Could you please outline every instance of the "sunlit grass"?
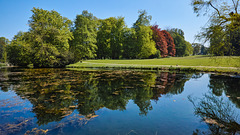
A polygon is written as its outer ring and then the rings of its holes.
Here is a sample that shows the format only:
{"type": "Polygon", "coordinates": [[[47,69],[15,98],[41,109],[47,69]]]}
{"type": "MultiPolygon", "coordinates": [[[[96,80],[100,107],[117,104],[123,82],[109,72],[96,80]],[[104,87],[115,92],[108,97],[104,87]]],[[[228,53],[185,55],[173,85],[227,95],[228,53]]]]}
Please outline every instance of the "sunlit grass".
{"type": "Polygon", "coordinates": [[[230,56],[213,57],[205,56],[190,56],[188,57],[173,57],[169,58],[153,59],[145,59],[123,60],[89,60],[83,61],[81,64],[80,62],[73,64],[67,66],[67,67],[72,68],[84,67],[95,68],[125,68],[130,69],[128,68],[139,69],[147,69],[145,68],[154,69],[152,68],[159,69],[165,69],[163,68],[171,69],[194,70],[207,71],[228,72],[236,72],[240,73],[240,57],[230,56]]]}
{"type": "Polygon", "coordinates": [[[5,66],[7,65],[4,63],[0,63],[0,67],[5,66]]]}

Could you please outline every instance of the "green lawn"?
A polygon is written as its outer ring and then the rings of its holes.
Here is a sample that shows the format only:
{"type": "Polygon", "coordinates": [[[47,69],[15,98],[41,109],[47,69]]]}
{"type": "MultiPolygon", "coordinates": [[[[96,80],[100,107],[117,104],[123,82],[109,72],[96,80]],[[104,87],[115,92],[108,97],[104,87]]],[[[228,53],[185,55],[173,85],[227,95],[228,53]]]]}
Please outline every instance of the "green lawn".
{"type": "Polygon", "coordinates": [[[228,56],[219,57],[199,56],[191,56],[187,57],[176,57],[157,59],[144,59],[124,60],[89,60],[83,61],[81,64],[80,62],[66,66],[69,68],[78,68],[87,67],[92,68],[96,67],[103,68],[109,67],[110,68],[164,68],[187,69],[191,69],[203,71],[208,71],[229,72],[236,72],[240,73],[240,57],[228,56]]]}
{"type": "Polygon", "coordinates": [[[5,66],[7,65],[4,63],[0,63],[0,67],[5,66]]]}

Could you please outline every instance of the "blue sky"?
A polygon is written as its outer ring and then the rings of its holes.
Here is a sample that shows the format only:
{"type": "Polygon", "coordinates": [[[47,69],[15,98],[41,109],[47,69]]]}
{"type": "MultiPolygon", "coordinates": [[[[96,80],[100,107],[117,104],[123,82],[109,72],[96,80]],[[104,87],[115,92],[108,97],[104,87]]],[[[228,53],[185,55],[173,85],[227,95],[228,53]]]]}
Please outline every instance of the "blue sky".
{"type": "Polygon", "coordinates": [[[137,20],[138,16],[138,10],[146,10],[152,17],[151,25],[157,23],[159,27],[163,29],[169,27],[174,28],[178,28],[182,29],[185,33],[185,39],[191,43],[194,41],[194,37],[207,22],[207,17],[199,16],[201,17],[196,17],[191,6],[191,0],[0,0],[0,37],[5,37],[11,40],[15,34],[20,31],[28,31],[29,27],[28,25],[28,21],[32,14],[31,9],[34,7],[38,7],[47,10],[54,10],[58,12],[63,16],[69,18],[70,20],[74,20],[77,14],[81,14],[82,10],[87,10],[97,17],[101,19],[120,16],[125,17],[125,21],[128,27],[131,27],[133,23],[137,20]]]}

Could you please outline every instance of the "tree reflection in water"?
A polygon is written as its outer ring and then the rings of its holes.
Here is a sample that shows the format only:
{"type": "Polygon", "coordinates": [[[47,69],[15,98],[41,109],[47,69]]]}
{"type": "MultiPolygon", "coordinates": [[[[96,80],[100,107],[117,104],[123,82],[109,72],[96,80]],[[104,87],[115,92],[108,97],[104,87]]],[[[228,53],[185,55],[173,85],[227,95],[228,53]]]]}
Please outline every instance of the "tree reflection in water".
{"type": "MultiPolygon", "coordinates": [[[[150,111],[154,109],[152,105],[152,101],[162,101],[158,100],[165,95],[174,95],[181,94],[184,90],[184,86],[187,81],[192,78],[196,79],[202,77],[203,74],[190,74],[180,73],[160,72],[126,71],[75,71],[64,69],[0,69],[0,89],[2,93],[12,91],[18,95],[13,100],[20,97],[29,103],[31,107],[26,110],[20,110],[21,117],[20,122],[12,120],[10,124],[0,124],[1,133],[9,133],[8,131],[13,131],[11,127],[22,125],[19,131],[24,130],[27,124],[35,123],[35,126],[30,128],[29,132],[35,132],[34,127],[36,127],[36,123],[41,127],[41,125],[51,125],[50,122],[55,122],[62,121],[54,128],[49,128],[49,132],[61,131],[62,125],[68,125],[80,127],[93,118],[97,117],[96,112],[102,108],[122,111],[126,110],[127,105],[131,99],[139,108],[139,115],[145,117],[150,111]],[[29,116],[30,110],[37,119],[34,119],[33,116],[29,116]]],[[[232,134],[239,133],[239,123],[232,102],[238,107],[240,106],[239,79],[224,76],[210,75],[209,87],[212,91],[212,93],[205,94],[203,98],[197,100],[189,98],[194,105],[195,113],[198,116],[210,127],[208,132],[197,130],[193,134],[232,134]],[[226,97],[223,93],[227,95],[226,97]]],[[[5,111],[8,106],[2,106],[0,101],[0,117],[6,120],[9,117],[20,117],[17,113],[5,111]]],[[[20,105],[14,108],[15,102],[10,105],[11,109],[17,109],[20,105]]],[[[169,100],[166,105],[172,104],[169,100]]]]}
{"type": "Polygon", "coordinates": [[[6,73],[9,75],[2,76],[0,77],[2,81],[0,85],[3,91],[8,91],[10,85],[13,85],[15,93],[24,99],[28,99],[33,106],[32,111],[36,116],[38,120],[38,125],[44,125],[54,121],[59,121],[63,118],[71,114],[75,110],[76,110],[87,118],[95,117],[95,112],[104,107],[113,110],[125,110],[130,99],[139,107],[140,115],[147,115],[148,112],[153,109],[151,104],[151,100],[158,100],[163,95],[168,94],[178,94],[183,91],[185,82],[191,78],[191,75],[180,74],[164,72],[155,73],[155,72],[120,71],[72,71],[61,69],[26,69],[22,70],[16,69],[18,70],[6,73]]]}
{"type": "Polygon", "coordinates": [[[216,75],[210,75],[210,82],[209,87],[216,96],[221,96],[223,93],[224,92],[229,99],[236,105],[236,107],[240,108],[240,79],[235,77],[216,75]]]}
{"type": "Polygon", "coordinates": [[[227,100],[222,97],[218,97],[214,95],[211,93],[206,93],[208,94],[204,94],[203,98],[198,99],[190,96],[188,97],[190,102],[192,102],[194,106],[194,110],[195,115],[201,117],[202,121],[204,121],[209,127],[209,131],[207,132],[201,132],[200,130],[196,130],[193,134],[220,134],[233,134],[240,133],[240,126],[238,116],[234,109],[233,105],[227,100]]]}

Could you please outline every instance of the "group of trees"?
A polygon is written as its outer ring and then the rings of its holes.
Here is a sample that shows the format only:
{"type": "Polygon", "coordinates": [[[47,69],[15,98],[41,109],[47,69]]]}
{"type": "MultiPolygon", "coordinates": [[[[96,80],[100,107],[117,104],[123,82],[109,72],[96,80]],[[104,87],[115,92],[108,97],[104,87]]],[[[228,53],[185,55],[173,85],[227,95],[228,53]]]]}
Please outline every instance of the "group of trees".
{"type": "Polygon", "coordinates": [[[192,45],[193,51],[193,55],[207,55],[208,54],[209,48],[208,48],[201,44],[197,43],[193,43],[192,45]]]}
{"type": "MultiPolygon", "coordinates": [[[[0,56],[1,62],[6,62],[7,57],[9,63],[20,66],[27,66],[28,64],[32,64],[36,67],[63,67],[68,64],[76,62],[85,59],[131,59],[154,58],[173,56],[188,56],[193,54],[194,51],[193,46],[184,39],[184,32],[180,29],[175,28],[166,30],[162,30],[156,25],[151,26],[150,23],[152,17],[144,10],[139,12],[138,18],[131,28],[127,28],[123,17],[112,17],[105,19],[99,19],[87,11],[83,11],[82,14],[76,16],[74,22],[62,16],[56,11],[50,11],[37,8],[32,9],[33,14],[29,21],[30,30],[26,32],[19,32],[10,43],[6,38],[0,38],[0,56]]],[[[195,54],[203,54],[201,53],[194,53],[195,54]]]]}
{"type": "Polygon", "coordinates": [[[209,23],[207,27],[203,28],[202,32],[198,35],[199,39],[203,39],[210,42],[210,46],[209,50],[211,54],[219,56],[226,55],[231,55],[240,56],[240,23],[239,4],[239,0],[192,0],[192,5],[194,9],[194,10],[198,15],[202,14],[207,15],[205,14],[210,15],[209,23]]]}
{"type": "Polygon", "coordinates": [[[160,30],[162,29],[158,28],[158,25],[155,25],[151,27],[151,28],[153,32],[153,40],[155,41],[156,45],[155,45],[158,51],[157,55],[158,54],[161,53],[161,57],[171,56],[175,56],[176,53],[174,41],[172,37],[166,30],[160,30]]]}
{"type": "Polygon", "coordinates": [[[102,59],[122,59],[157,58],[171,56],[184,56],[204,54],[223,55],[240,55],[240,27],[239,0],[225,1],[213,0],[192,0],[192,6],[194,7],[194,11],[200,15],[201,11],[207,11],[206,14],[211,14],[209,27],[203,29],[203,31],[198,35],[199,39],[203,39],[210,42],[210,46],[209,49],[199,44],[191,44],[184,39],[184,32],[180,29],[174,28],[166,30],[162,30],[156,25],[150,26],[151,16],[145,11],[139,11],[139,15],[138,18],[131,28],[127,27],[123,17],[112,17],[105,19],[99,19],[87,11],[83,11],[82,14],[76,16],[74,23],[70,20],[62,16],[56,11],[49,11],[37,8],[32,9],[33,14],[29,21],[30,30],[26,32],[19,32],[10,43],[5,37],[0,37],[0,62],[8,62],[15,65],[24,66],[32,64],[36,67],[62,67],[68,64],[79,61],[83,59],[91,59],[95,58],[102,59]]]}
{"type": "MultiPolygon", "coordinates": [[[[68,64],[79,61],[83,59],[89,59],[96,58],[100,59],[105,58],[114,59],[127,58],[125,59],[142,58],[155,58],[158,49],[158,54],[163,53],[163,57],[175,55],[175,48],[171,35],[166,31],[161,32],[167,45],[167,53],[159,49],[156,45],[153,38],[156,39],[156,35],[153,36],[153,31],[150,24],[151,18],[146,11],[139,11],[139,16],[136,22],[134,23],[132,28],[128,28],[126,25],[123,17],[112,17],[105,19],[99,19],[87,11],[83,11],[82,14],[76,16],[74,23],[68,19],[61,16],[57,11],[49,11],[37,8],[32,9],[33,14],[29,21],[30,30],[26,32],[19,32],[13,39],[9,45],[4,45],[10,42],[7,41],[2,41],[6,43],[1,46],[1,52],[4,52],[8,54],[8,62],[15,65],[23,66],[27,66],[28,64],[32,64],[36,67],[62,67],[68,64]]],[[[6,55],[0,57],[6,61],[6,55]]]]}
{"type": "Polygon", "coordinates": [[[180,57],[185,56],[189,56],[193,54],[193,48],[191,44],[192,43],[190,43],[187,41],[185,39],[183,30],[175,28],[170,29],[166,30],[170,33],[174,40],[176,52],[176,56],[180,57]]]}
{"type": "Polygon", "coordinates": [[[97,58],[101,59],[102,58],[107,58],[116,59],[123,58],[127,59],[140,58],[148,58],[155,55],[157,51],[156,46],[155,48],[155,43],[152,36],[152,32],[150,24],[151,16],[148,16],[146,11],[139,11],[139,16],[136,22],[134,23],[132,28],[128,28],[125,23],[123,17],[117,17],[119,18],[111,17],[106,19],[100,20],[99,21],[99,26],[97,34],[97,48],[98,46],[97,54],[97,58]]]}

